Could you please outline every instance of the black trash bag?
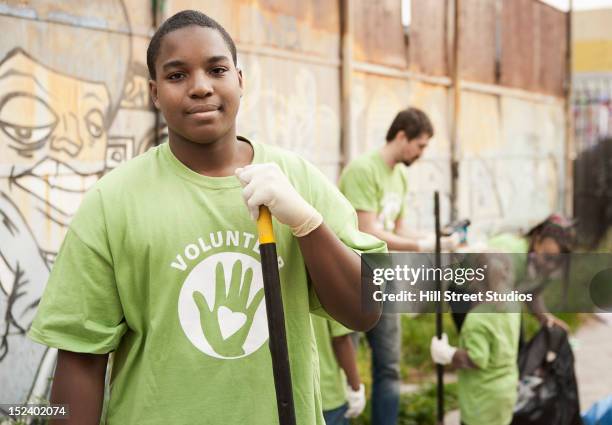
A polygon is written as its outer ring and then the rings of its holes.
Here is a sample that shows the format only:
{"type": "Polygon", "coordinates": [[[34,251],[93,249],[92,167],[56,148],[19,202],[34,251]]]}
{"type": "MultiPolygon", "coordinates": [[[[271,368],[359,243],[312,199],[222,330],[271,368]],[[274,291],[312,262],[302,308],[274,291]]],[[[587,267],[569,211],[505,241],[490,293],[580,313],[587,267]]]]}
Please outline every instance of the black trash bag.
{"type": "Polygon", "coordinates": [[[580,413],[578,390],[574,370],[574,357],[565,330],[557,326],[550,327],[544,326],[519,352],[519,369],[520,375],[519,394],[511,425],[583,425],[580,413]]]}

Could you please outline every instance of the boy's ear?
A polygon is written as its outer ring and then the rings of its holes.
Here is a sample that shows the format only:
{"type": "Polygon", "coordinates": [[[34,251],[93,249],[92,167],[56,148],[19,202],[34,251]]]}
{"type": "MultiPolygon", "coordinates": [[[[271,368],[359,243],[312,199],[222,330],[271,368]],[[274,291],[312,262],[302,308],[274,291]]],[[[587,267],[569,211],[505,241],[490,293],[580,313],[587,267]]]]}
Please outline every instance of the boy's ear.
{"type": "Polygon", "coordinates": [[[241,94],[241,98],[243,93],[244,87],[244,77],[241,69],[239,68],[237,68],[238,78],[241,94]]]}
{"type": "Polygon", "coordinates": [[[159,108],[157,86],[155,81],[150,79],[149,82],[149,86],[151,99],[154,105],[158,110],[159,108]]]}

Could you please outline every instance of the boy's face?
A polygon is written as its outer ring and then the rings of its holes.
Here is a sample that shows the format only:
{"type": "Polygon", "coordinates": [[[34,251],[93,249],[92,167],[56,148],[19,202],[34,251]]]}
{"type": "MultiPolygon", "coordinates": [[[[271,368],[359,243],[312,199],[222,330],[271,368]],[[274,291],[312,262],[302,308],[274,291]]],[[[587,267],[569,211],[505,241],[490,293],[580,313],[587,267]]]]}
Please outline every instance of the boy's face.
{"type": "Polygon", "coordinates": [[[234,128],[242,91],[242,73],[234,66],[230,52],[219,31],[194,25],[170,32],[163,37],[158,56],[155,63],[156,79],[150,81],[151,94],[155,105],[165,117],[169,130],[192,142],[205,144],[218,140],[234,128]]]}

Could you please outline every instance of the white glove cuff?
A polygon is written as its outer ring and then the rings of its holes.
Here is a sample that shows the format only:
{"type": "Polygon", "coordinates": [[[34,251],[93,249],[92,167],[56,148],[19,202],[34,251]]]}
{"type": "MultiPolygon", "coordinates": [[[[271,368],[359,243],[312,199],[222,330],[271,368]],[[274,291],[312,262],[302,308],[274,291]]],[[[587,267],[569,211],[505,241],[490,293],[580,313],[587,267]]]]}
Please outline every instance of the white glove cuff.
{"type": "Polygon", "coordinates": [[[323,220],[322,216],[314,207],[310,206],[311,208],[311,212],[305,222],[298,226],[291,227],[292,233],[297,237],[302,237],[307,235],[317,228],[322,224],[323,220]]]}
{"type": "Polygon", "coordinates": [[[419,239],[416,241],[417,247],[419,252],[432,252],[435,248],[435,238],[432,242],[432,239],[426,238],[422,238],[424,239],[419,239]]]}

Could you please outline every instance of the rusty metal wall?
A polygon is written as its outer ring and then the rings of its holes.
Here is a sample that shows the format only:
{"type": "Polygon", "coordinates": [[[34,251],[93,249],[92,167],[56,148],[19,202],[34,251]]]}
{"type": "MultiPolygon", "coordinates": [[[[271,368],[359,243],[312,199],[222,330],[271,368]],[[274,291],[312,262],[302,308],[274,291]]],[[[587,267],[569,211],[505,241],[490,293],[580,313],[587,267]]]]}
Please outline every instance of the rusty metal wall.
{"type": "Polygon", "coordinates": [[[469,0],[461,0],[461,21],[465,23],[461,25],[459,43],[461,60],[460,65],[460,77],[468,80],[492,84],[496,84],[496,43],[498,19],[497,10],[499,2],[495,1],[469,0]]]}
{"type": "Polygon", "coordinates": [[[503,3],[502,12],[501,85],[529,89],[533,89],[535,85],[533,73],[534,67],[533,63],[534,59],[535,19],[531,0],[516,0],[511,2],[507,1],[503,3]]]}
{"type": "MultiPolygon", "coordinates": [[[[459,168],[457,202],[458,215],[472,218],[474,233],[483,234],[503,230],[527,228],[549,213],[562,208],[565,168],[565,127],[563,85],[565,74],[565,14],[533,0],[461,0],[459,40],[460,70],[462,85],[457,146],[459,168]],[[520,90],[506,90],[503,85],[520,90]]],[[[452,1],[413,1],[408,46],[398,47],[392,42],[383,47],[383,52],[363,52],[363,45],[378,31],[385,37],[403,38],[398,12],[391,22],[382,25],[377,17],[361,22],[364,16],[376,14],[372,7],[357,3],[355,26],[368,26],[357,30],[355,59],[369,64],[357,63],[352,91],[352,125],[351,158],[367,150],[382,146],[387,128],[397,111],[409,105],[421,107],[433,118],[436,134],[423,159],[408,168],[410,194],[407,219],[411,226],[432,229],[431,194],[435,188],[441,191],[443,218],[450,218],[450,147],[449,132],[452,122],[452,82],[449,77],[452,64],[452,27],[452,1]],[[401,65],[401,54],[407,54],[408,60],[405,67],[401,65]]]]}
{"type": "MultiPolygon", "coordinates": [[[[409,68],[413,71],[433,76],[449,75],[450,71],[449,58],[449,50],[447,46],[447,35],[446,22],[449,2],[445,0],[413,1],[411,2],[412,20],[409,30],[409,68]]],[[[394,18],[399,20],[399,15],[394,18]]]]}
{"type": "Polygon", "coordinates": [[[366,0],[357,0],[352,3],[353,11],[354,60],[385,65],[400,68],[405,68],[407,64],[403,29],[399,18],[401,11],[401,2],[392,0],[384,0],[380,2],[374,2],[366,0]]]}
{"type": "Polygon", "coordinates": [[[567,47],[566,14],[538,1],[526,0],[517,0],[502,2],[501,47],[501,84],[506,86],[513,87],[560,96],[564,96],[564,87],[566,76],[566,53],[567,47]]]}
{"type": "Polygon", "coordinates": [[[558,96],[564,96],[566,88],[567,68],[567,21],[567,14],[560,11],[548,5],[537,2],[536,7],[539,11],[539,37],[537,41],[537,52],[539,59],[539,69],[536,90],[543,93],[549,93],[558,96]]]}

